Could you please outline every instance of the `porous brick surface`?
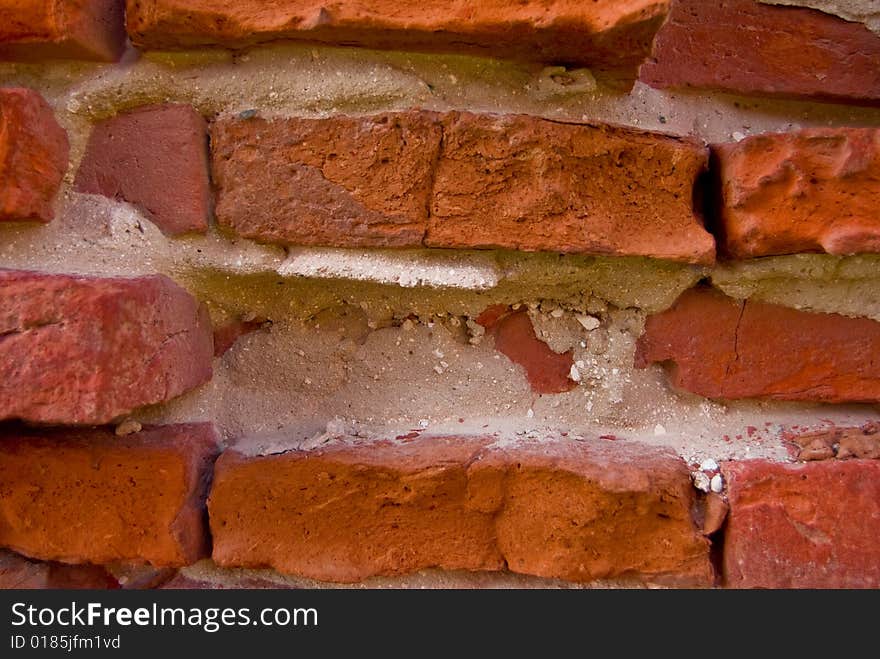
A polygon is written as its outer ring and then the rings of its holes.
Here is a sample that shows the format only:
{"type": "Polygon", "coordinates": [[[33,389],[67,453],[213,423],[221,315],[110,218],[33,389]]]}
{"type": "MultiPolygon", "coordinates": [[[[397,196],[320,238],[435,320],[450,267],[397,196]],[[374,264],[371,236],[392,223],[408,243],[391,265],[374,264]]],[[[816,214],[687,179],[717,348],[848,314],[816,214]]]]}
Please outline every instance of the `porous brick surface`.
{"type": "Polygon", "coordinates": [[[46,274],[32,271],[0,270],[0,419],[20,419],[39,423],[104,424],[141,406],[166,401],[207,381],[212,375],[213,340],[210,320],[205,309],[185,290],[163,275],[123,278],[46,274]]]}
{"type": "Polygon", "coordinates": [[[121,437],[106,429],[46,429],[4,428],[0,440],[0,545],[33,558],[76,563],[144,562],[159,566],[178,566],[190,564],[207,554],[209,546],[203,502],[217,448],[217,439],[211,423],[148,427],[139,432],[121,437]]]}
{"type": "Polygon", "coordinates": [[[707,547],[691,516],[693,494],[686,465],[668,451],[627,442],[572,441],[546,446],[539,442],[497,447],[484,438],[427,436],[406,441],[341,442],[317,449],[258,456],[227,450],[218,462],[209,502],[215,561],[224,566],[273,567],[281,571],[329,581],[354,582],[370,576],[407,573],[426,567],[498,571],[506,566],[516,572],[583,582],[622,575],[650,580],[706,585],[712,580],[707,547]]]}

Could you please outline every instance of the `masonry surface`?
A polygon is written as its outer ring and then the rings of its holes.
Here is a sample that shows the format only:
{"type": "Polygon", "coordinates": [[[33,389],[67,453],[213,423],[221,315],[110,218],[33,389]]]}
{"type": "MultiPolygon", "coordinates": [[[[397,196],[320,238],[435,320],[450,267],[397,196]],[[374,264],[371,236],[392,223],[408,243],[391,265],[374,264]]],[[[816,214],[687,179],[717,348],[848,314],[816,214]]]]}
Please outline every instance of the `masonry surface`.
{"type": "Polygon", "coordinates": [[[870,2],[715,0],[483,3],[469,12],[431,1],[221,3],[198,0],[96,0],[76,2],[0,0],[0,588],[474,587],[876,588],[880,582],[877,548],[880,422],[880,29],[870,2]]]}

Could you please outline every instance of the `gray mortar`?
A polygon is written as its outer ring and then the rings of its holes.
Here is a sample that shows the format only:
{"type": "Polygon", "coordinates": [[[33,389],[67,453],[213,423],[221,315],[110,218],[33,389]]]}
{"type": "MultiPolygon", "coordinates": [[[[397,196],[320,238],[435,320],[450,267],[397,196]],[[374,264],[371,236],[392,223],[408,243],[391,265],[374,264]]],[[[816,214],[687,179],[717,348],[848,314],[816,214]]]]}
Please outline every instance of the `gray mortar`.
{"type": "Polygon", "coordinates": [[[339,584],[283,575],[271,570],[222,569],[207,559],[179,571],[184,577],[198,581],[216,584],[226,587],[252,587],[255,580],[269,583],[281,587],[300,589],[422,589],[430,588],[451,589],[636,589],[663,587],[658,585],[630,580],[599,580],[584,584],[580,584],[558,580],[535,577],[508,572],[447,571],[435,569],[422,570],[411,574],[394,577],[374,577],[355,584],[339,584]]]}
{"type": "Polygon", "coordinates": [[[880,4],[875,0],[758,0],[765,4],[812,8],[828,14],[835,15],[848,21],[861,23],[880,36],[880,4]]]}
{"type": "Polygon", "coordinates": [[[732,297],[743,299],[750,298],[809,311],[835,313],[856,317],[867,317],[880,321],[880,288],[877,283],[880,272],[880,255],[866,255],[847,257],[813,254],[802,254],[780,257],[769,257],[746,262],[725,264],[714,269],[711,275],[712,283],[732,297]]]}

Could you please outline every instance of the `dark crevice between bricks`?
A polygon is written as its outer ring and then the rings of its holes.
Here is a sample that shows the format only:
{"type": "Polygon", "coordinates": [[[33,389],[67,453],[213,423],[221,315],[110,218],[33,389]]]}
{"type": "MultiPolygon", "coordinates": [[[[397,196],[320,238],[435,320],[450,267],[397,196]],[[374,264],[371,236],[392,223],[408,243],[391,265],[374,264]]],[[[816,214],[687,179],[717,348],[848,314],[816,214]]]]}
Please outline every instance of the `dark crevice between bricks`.
{"type": "Polygon", "coordinates": [[[702,531],[703,535],[709,542],[709,560],[713,571],[715,587],[723,587],[723,559],[726,529],[729,517],[729,505],[720,494],[697,492],[693,502],[692,511],[692,516],[695,526],[702,531]],[[710,511],[710,507],[713,500],[721,505],[714,512],[710,511]],[[723,514],[720,524],[717,520],[723,514]],[[717,525],[717,529],[708,528],[717,525]],[[710,518],[714,515],[714,520],[710,518]]]}
{"type": "Polygon", "coordinates": [[[720,528],[715,532],[707,536],[710,543],[709,552],[709,559],[715,575],[715,587],[724,587],[724,571],[723,573],[725,539],[729,514],[728,515],[720,528]]]}
{"type": "Polygon", "coordinates": [[[701,219],[704,227],[714,238],[716,259],[722,257],[719,247],[724,243],[723,226],[721,219],[722,200],[721,187],[720,161],[716,152],[710,146],[707,168],[697,176],[694,185],[692,199],[692,207],[695,215],[701,219]]]}
{"type": "Polygon", "coordinates": [[[197,492],[197,496],[200,507],[200,517],[205,544],[205,557],[210,558],[213,553],[213,540],[207,503],[213,484],[216,463],[222,453],[225,449],[218,440],[216,452],[204,464],[200,474],[197,492]]]}

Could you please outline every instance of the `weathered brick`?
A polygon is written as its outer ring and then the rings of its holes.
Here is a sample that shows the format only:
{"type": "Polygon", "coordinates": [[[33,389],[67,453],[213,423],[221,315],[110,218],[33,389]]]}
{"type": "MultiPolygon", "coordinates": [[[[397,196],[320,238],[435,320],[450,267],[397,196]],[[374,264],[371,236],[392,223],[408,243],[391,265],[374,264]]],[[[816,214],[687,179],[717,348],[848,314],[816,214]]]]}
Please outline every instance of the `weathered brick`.
{"type": "Polygon", "coordinates": [[[880,462],[871,460],[822,461],[798,465],[775,464],[763,461],[728,462],[721,465],[728,486],[730,509],[725,535],[723,567],[726,586],[743,588],[877,588],[880,584],[880,546],[876,541],[880,528],[880,462]]]}
{"type": "Polygon", "coordinates": [[[788,431],[783,434],[783,438],[795,449],[797,460],[806,461],[823,460],[836,458],[841,459],[861,458],[866,459],[880,459],[880,422],[869,422],[857,427],[843,427],[835,426],[814,430],[798,432],[788,431]]]}
{"type": "Polygon", "coordinates": [[[69,144],[66,132],[57,122],[52,110],[40,94],[32,90],[20,88],[2,88],[0,92],[0,222],[28,220],[49,221],[54,217],[53,202],[68,166],[69,144]]]}
{"type": "Polygon", "coordinates": [[[714,147],[721,192],[719,248],[733,258],[749,258],[769,255],[819,251],[839,255],[880,251],[880,148],[880,128],[812,128],[795,132],[759,135],[734,143],[714,147]]]}
{"type": "Polygon", "coordinates": [[[556,353],[544,342],[537,338],[527,310],[513,311],[504,306],[493,306],[484,311],[476,320],[494,340],[496,349],[524,369],[526,376],[533,391],[543,394],[563,393],[576,387],[577,383],[569,378],[573,363],[572,352],[556,353]]]}
{"type": "Polygon", "coordinates": [[[261,120],[233,118],[218,121],[212,129],[213,173],[218,192],[217,221],[243,236],[263,241],[301,245],[395,247],[503,248],[576,253],[650,256],[697,263],[712,263],[715,243],[693,208],[694,185],[707,160],[708,150],[687,140],[620,128],[562,124],[533,117],[481,115],[412,111],[355,118],[261,120]]]}
{"type": "Polygon", "coordinates": [[[787,400],[838,402],[880,402],[880,323],[869,319],[845,317],[835,314],[805,312],[777,305],[748,300],[739,302],[713,289],[697,288],[685,292],[670,309],[648,318],[644,332],[637,344],[635,363],[640,369],[657,362],[667,363],[669,376],[674,387],[712,398],[731,399],[758,397],[787,400]]]}
{"type": "Polygon", "coordinates": [[[668,10],[668,0],[632,0],[628,2],[582,2],[578,0],[550,0],[538,3],[491,0],[456,5],[440,1],[377,0],[366,3],[359,0],[341,0],[331,3],[313,0],[281,0],[270,4],[257,0],[218,3],[205,0],[127,0],[127,27],[132,40],[138,47],[166,49],[218,44],[234,48],[270,40],[289,39],[393,49],[462,52],[532,60],[588,64],[601,69],[633,68],[647,56],[653,38],[668,10]]]}
{"type": "Polygon", "coordinates": [[[869,104],[880,104],[880,37],[860,23],[850,22],[813,9],[773,6],[749,0],[674,0],[667,21],[657,35],[651,59],[642,66],[639,79],[655,87],[702,87],[747,94],[795,97],[869,104]]]}
{"type": "Polygon", "coordinates": [[[0,545],[31,557],[75,563],[147,562],[160,566],[180,566],[192,563],[209,552],[203,498],[218,444],[211,424],[186,424],[146,428],[140,432],[119,438],[109,429],[3,429],[0,445],[0,545]]]}
{"type": "Polygon", "coordinates": [[[138,205],[165,234],[175,235],[191,232],[206,232],[210,218],[212,201],[209,176],[207,127],[203,118],[189,105],[167,104],[142,107],[100,122],[93,129],[75,181],[75,188],[81,192],[99,194],[138,205]]]}
{"type": "Polygon", "coordinates": [[[117,589],[119,585],[115,578],[101,566],[89,565],[70,565],[54,562],[36,562],[11,552],[0,550],[0,589],[117,589]]]}
{"type": "Polygon", "coordinates": [[[222,566],[273,567],[281,571],[329,581],[353,582],[370,576],[400,574],[430,567],[477,570],[500,570],[507,566],[515,572],[582,582],[621,576],[692,585],[712,583],[707,544],[691,517],[693,494],[686,465],[670,452],[636,443],[581,442],[493,444],[491,438],[428,437],[401,442],[341,440],[317,449],[259,456],[228,449],[218,461],[209,504],[215,561],[222,566]]]}
{"type": "Polygon", "coordinates": [[[711,263],[714,259],[714,241],[693,208],[695,181],[706,165],[708,153],[701,145],[679,138],[618,127],[567,124],[526,116],[499,116],[452,113],[446,117],[443,144],[436,172],[426,243],[430,247],[497,247],[529,251],[648,256],[697,263],[711,263]]]}
{"type": "Polygon", "coordinates": [[[124,0],[0,0],[0,59],[31,60],[62,58],[72,58],[103,61],[117,61],[124,50],[126,38],[124,26],[124,0]]]}
{"type": "Polygon", "coordinates": [[[133,278],[104,278],[7,270],[0,270],[0,419],[16,418],[39,423],[103,424],[140,406],[166,401],[210,379],[213,350],[212,330],[207,313],[186,291],[162,275],[133,278]]]}
{"type": "Polygon", "coordinates": [[[263,241],[303,245],[319,245],[353,247],[399,247],[420,245],[424,236],[433,164],[439,147],[441,131],[434,113],[411,112],[359,118],[341,117],[319,120],[293,118],[272,120],[231,118],[218,120],[212,127],[213,175],[217,190],[217,222],[243,236],[263,241]]]}

